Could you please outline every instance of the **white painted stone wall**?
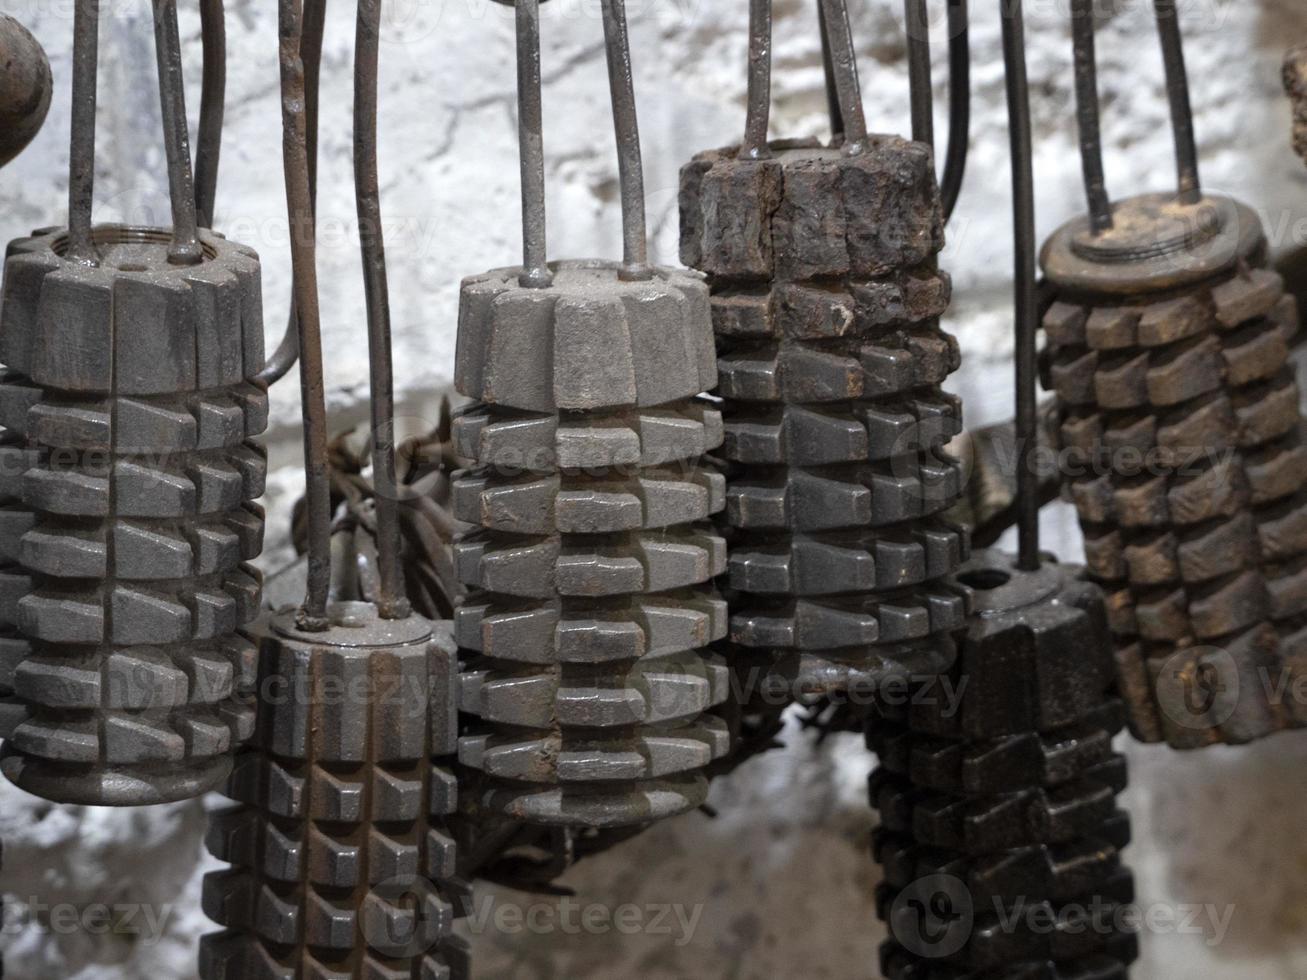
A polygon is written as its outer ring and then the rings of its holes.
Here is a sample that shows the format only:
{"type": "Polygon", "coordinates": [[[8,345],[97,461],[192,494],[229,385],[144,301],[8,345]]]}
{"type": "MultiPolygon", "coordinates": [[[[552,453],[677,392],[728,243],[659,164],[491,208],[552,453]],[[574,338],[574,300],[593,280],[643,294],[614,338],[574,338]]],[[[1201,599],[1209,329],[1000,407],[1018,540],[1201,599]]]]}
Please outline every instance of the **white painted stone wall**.
{"type": "MultiPolygon", "coordinates": [[[[678,903],[702,908],[691,935],[477,932],[478,976],[544,980],[643,976],[655,978],[871,977],[882,931],[871,910],[876,874],[866,849],[873,818],[863,799],[870,759],[852,737],[818,748],[792,730],[789,749],[758,760],[713,790],[719,818],[690,814],[568,874],[581,903],[678,903]]],[[[516,260],[518,247],[511,10],[484,0],[387,0],[381,135],[399,386],[415,415],[449,384],[459,277],[516,260]]],[[[1187,755],[1129,745],[1136,841],[1129,852],[1145,907],[1212,904],[1233,917],[1221,936],[1181,934],[1162,923],[1147,935],[1138,977],[1298,980],[1307,976],[1307,737],[1283,736],[1257,746],[1187,755]]],[[[198,909],[205,807],[219,801],[127,811],[53,806],[0,786],[7,924],[0,941],[13,980],[167,980],[192,977],[195,939],[209,927],[198,909]],[[71,912],[95,903],[142,905],[163,921],[153,929],[138,912],[127,933],[69,924],[71,912]]],[[[1307,172],[1290,153],[1277,67],[1287,44],[1307,40],[1307,5],[1300,0],[1181,0],[1206,183],[1261,208],[1280,251],[1303,245],[1307,172]]],[[[655,254],[676,260],[676,169],[696,150],[737,140],[743,121],[745,0],[629,0],[655,254]]],[[[968,360],[956,383],[974,425],[1009,415],[1008,178],[997,3],[974,0],[975,108],[971,165],[945,258],[958,289],[951,322],[968,360]]],[[[596,0],[552,0],[544,9],[547,138],[552,255],[558,257],[617,253],[616,179],[596,0]]],[[[229,0],[231,81],[217,225],[263,253],[270,346],[284,316],[288,283],[273,0],[229,0]]],[[[366,373],[349,144],[352,8],[339,2],[331,10],[324,70],[320,264],[332,407],[342,421],[362,415],[366,373]]],[[[158,221],[166,214],[148,0],[105,0],[97,216],[158,221]]],[[[1117,193],[1166,188],[1172,172],[1160,67],[1147,0],[1106,1],[1099,41],[1108,177],[1117,193]]],[[[25,155],[0,175],[0,234],[7,240],[65,214],[71,0],[1,0],[50,50],[59,89],[47,128],[25,155]]],[[[1068,74],[1067,0],[1029,0],[1030,67],[1036,111],[1041,236],[1081,209],[1068,74]]],[[[811,1],[777,0],[775,134],[820,133],[825,109],[811,1]]],[[[907,128],[904,36],[898,0],[852,0],[869,117],[877,130],[907,128]]],[[[296,394],[288,383],[276,391],[273,460],[295,463],[296,394]]],[[[270,553],[275,555],[298,477],[288,468],[272,479],[270,553]]],[[[1047,512],[1048,544],[1075,558],[1080,542],[1066,509],[1047,512]]],[[[183,3],[182,26],[198,92],[198,25],[193,4],[183,3]]],[[[936,90],[943,104],[945,65],[942,44],[936,51],[936,90]]],[[[498,902],[541,902],[486,888],[498,902]]]]}

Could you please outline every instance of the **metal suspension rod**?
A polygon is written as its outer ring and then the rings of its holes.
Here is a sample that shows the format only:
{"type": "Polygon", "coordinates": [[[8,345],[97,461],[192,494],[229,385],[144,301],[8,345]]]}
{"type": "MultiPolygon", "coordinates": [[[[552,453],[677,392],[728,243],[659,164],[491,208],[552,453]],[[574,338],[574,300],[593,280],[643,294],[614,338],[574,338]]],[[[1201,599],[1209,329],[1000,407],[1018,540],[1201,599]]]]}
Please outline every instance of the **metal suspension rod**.
{"type": "Polygon", "coordinates": [[[305,601],[297,619],[300,629],[323,632],[328,628],[327,609],[331,578],[329,477],[327,459],[327,424],[323,374],[312,194],[310,188],[305,89],[305,66],[300,54],[304,24],[302,0],[279,0],[279,53],[281,80],[284,166],[299,339],[308,525],[308,578],[305,601]]]}
{"type": "Polygon", "coordinates": [[[945,162],[941,179],[941,192],[943,213],[946,221],[951,217],[960,196],[969,150],[971,96],[968,0],[949,0],[948,9],[949,55],[950,70],[949,83],[949,131],[945,162]]]}
{"type": "Polygon", "coordinates": [[[1102,149],[1096,63],[1093,0],[1072,0],[1071,11],[1078,132],[1082,162],[1082,170],[1090,217],[1091,230],[1096,234],[1113,227],[1112,206],[1106,187],[1102,149]]]}
{"type": "Polygon", "coordinates": [[[202,227],[211,227],[213,223],[225,106],[226,72],[226,41],[224,0],[199,0],[203,57],[200,115],[197,136],[195,171],[197,223],[202,227]]]}
{"type": "Polygon", "coordinates": [[[830,42],[826,25],[826,15],[823,0],[817,0],[817,11],[823,61],[826,94],[833,142],[838,144],[844,136],[844,122],[837,87],[830,42]]]}
{"type": "Polygon", "coordinates": [[[172,242],[168,257],[171,264],[187,265],[200,263],[203,256],[197,233],[197,213],[185,105],[185,97],[176,6],[176,0],[153,0],[153,8],[160,97],[172,214],[172,242]]]}
{"type": "Polygon", "coordinates": [[[745,134],[739,154],[742,158],[761,159],[769,155],[768,140],[771,88],[772,30],[772,0],[750,0],[748,96],[745,134]]]}
{"type": "Polygon", "coordinates": [[[931,59],[929,28],[925,0],[904,0],[910,92],[911,128],[913,140],[934,147],[933,101],[931,59]]]}
{"type": "Polygon", "coordinates": [[[380,22],[382,0],[359,0],[357,10],[354,93],[354,173],[367,311],[371,400],[371,435],[379,580],[377,602],[378,614],[384,619],[402,619],[411,614],[411,606],[405,597],[395,453],[395,412],[390,311],[377,159],[377,102],[380,22]]]}
{"type": "Polygon", "coordinates": [[[550,286],[554,278],[547,265],[547,231],[543,137],[539,0],[519,0],[516,4],[518,120],[523,229],[523,271],[520,277],[520,284],[531,289],[550,286]]]}
{"type": "Polygon", "coordinates": [[[621,192],[624,252],[622,278],[630,280],[643,280],[653,277],[648,258],[643,168],[624,0],[603,0],[602,7],[612,107],[617,143],[621,192]]]}
{"type": "Polygon", "coordinates": [[[93,243],[91,229],[94,182],[98,52],[99,0],[77,0],[74,12],[74,26],[69,182],[69,239],[68,254],[73,260],[90,265],[99,264],[93,243]]]}
{"type": "Polygon", "coordinates": [[[1155,10],[1164,63],[1167,91],[1174,136],[1177,170],[1177,195],[1182,204],[1195,204],[1202,200],[1197,151],[1182,40],[1178,19],[1175,0],[1155,0],[1155,10]]]}
{"type": "Polygon", "coordinates": [[[1002,30],[1011,150],[1015,260],[1014,277],[1015,300],[1016,372],[1017,503],[1019,540],[1018,565],[1022,570],[1037,570],[1040,566],[1039,525],[1039,486],[1035,467],[1038,429],[1036,398],[1036,329],[1037,325],[1035,205],[1030,101],[1025,52],[1023,0],[1002,0],[1002,30]]]}
{"type": "MultiPolygon", "coordinates": [[[[300,50],[305,79],[305,108],[310,199],[315,219],[316,211],[318,124],[321,61],[325,24],[326,0],[305,0],[303,8],[303,24],[300,50]]],[[[286,328],[277,348],[258,376],[258,381],[270,386],[284,377],[295,364],[299,354],[298,320],[293,287],[286,328]]]]}
{"type": "Polygon", "coordinates": [[[846,0],[821,0],[825,21],[824,34],[829,40],[831,66],[844,124],[845,150],[851,154],[861,153],[865,149],[867,129],[861,96],[856,59],[846,0]]]}

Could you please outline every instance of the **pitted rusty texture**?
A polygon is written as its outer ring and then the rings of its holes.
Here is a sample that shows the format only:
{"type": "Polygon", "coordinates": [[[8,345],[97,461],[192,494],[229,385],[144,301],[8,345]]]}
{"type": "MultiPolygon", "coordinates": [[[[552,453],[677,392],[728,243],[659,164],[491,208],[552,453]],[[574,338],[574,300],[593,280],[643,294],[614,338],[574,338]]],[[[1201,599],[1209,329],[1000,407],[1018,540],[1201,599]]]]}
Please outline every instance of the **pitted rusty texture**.
{"type": "Polygon", "coordinates": [[[4,670],[13,697],[6,698],[4,774],[28,791],[55,801],[118,805],[145,804],[194,796],[219,786],[230,771],[232,754],[252,730],[255,651],[242,629],[258,615],[262,578],[249,563],[261,550],[265,452],[253,439],[267,424],[267,390],[251,382],[263,360],[259,261],[253,251],[205,231],[202,237],[205,260],[194,266],[169,265],[167,231],[106,226],[95,230],[99,266],[82,265],[65,257],[65,234],[50,230],[10,244],[5,267],[0,335],[0,423],[4,428],[0,548],[4,561],[4,670]]]}
{"type": "Polygon", "coordinates": [[[1290,50],[1286,57],[1283,72],[1284,85],[1292,103],[1293,113],[1293,138],[1294,148],[1303,159],[1307,162],[1307,44],[1290,50]]]}
{"type": "MultiPolygon", "coordinates": [[[[1067,486],[1085,533],[1088,571],[1106,589],[1122,694],[1129,707],[1131,728],[1140,739],[1188,749],[1218,742],[1240,743],[1307,722],[1307,707],[1277,693],[1292,692],[1307,668],[1307,452],[1302,442],[1298,388],[1287,356],[1301,319],[1279,275],[1266,267],[1266,246],[1258,218],[1232,201],[1208,197],[1206,206],[1223,225],[1161,250],[1156,258],[1114,264],[1078,247],[1076,222],[1059,232],[1046,246],[1043,260],[1052,296],[1043,321],[1048,341],[1047,383],[1059,397],[1059,435],[1067,486]]],[[[1207,219],[1176,220],[1139,206],[1138,200],[1121,204],[1150,218],[1130,233],[1146,242],[1148,227],[1201,227],[1207,219]]]]}
{"type": "Polygon", "coordinates": [[[954,668],[897,705],[882,704],[868,726],[867,739],[880,764],[870,781],[871,802],[881,815],[872,850],[885,875],[876,899],[893,937],[882,950],[882,971],[887,978],[962,977],[1123,977],[1136,954],[1136,938],[1112,920],[1114,912],[1133,901],[1133,878],[1120,857],[1130,838],[1129,819],[1116,803],[1127,782],[1125,759],[1112,750],[1112,738],[1125,726],[1125,707],[1112,695],[1113,657],[1102,592],[1082,579],[1079,569],[1046,561],[1038,571],[1024,572],[1009,555],[985,550],[965,565],[957,580],[975,591],[974,610],[954,668]],[[954,913],[965,921],[955,943],[947,940],[954,913]]]}
{"type": "Polygon", "coordinates": [[[470,975],[466,947],[450,932],[454,919],[464,913],[469,889],[456,877],[454,841],[445,821],[457,804],[457,784],[451,767],[456,745],[455,681],[458,661],[450,624],[421,619],[381,620],[371,604],[352,602],[330,606],[331,630],[314,635],[297,632],[292,612],[269,618],[261,627],[260,685],[269,694],[261,704],[256,736],[238,758],[227,793],[240,804],[211,818],[208,849],[233,867],[207,875],[202,895],[205,912],[226,929],[203,939],[200,958],[201,980],[304,980],[311,977],[467,979],[470,975]]]}
{"type": "Polygon", "coordinates": [[[458,575],[471,591],[456,618],[458,641],[466,656],[459,704],[482,725],[460,739],[459,757],[470,779],[471,805],[529,822],[595,827],[641,824],[695,807],[706,796],[704,769],[730,747],[726,723],[710,710],[726,701],[730,684],[725,661],[704,649],[727,631],[726,608],[710,582],[725,569],[726,549],[709,520],[724,504],[724,479],[702,461],[723,440],[720,414],[693,399],[715,382],[707,287],[695,274],[659,268],[651,280],[626,280],[617,262],[554,263],[552,285],[534,289],[519,284],[520,269],[500,270],[463,282],[456,376],[460,392],[480,400],[454,419],[455,450],[474,464],[454,480],[454,516],[479,528],[455,544],[458,575]]]}
{"type": "Polygon", "coordinates": [[[721,455],[730,465],[723,523],[730,542],[731,642],[740,646],[788,653],[780,668],[802,698],[860,686],[874,687],[887,672],[936,670],[948,663],[950,644],[943,635],[964,625],[965,598],[939,580],[956,569],[970,547],[964,531],[943,516],[962,493],[961,467],[942,448],[961,428],[961,404],[940,386],[959,363],[958,346],[938,325],[950,299],[950,280],[936,265],[944,228],[930,149],[923,144],[880,135],[859,155],[809,141],[777,142],[760,159],[742,158],[736,148],[702,153],[681,171],[681,258],[709,276],[726,435],[721,455]]]}

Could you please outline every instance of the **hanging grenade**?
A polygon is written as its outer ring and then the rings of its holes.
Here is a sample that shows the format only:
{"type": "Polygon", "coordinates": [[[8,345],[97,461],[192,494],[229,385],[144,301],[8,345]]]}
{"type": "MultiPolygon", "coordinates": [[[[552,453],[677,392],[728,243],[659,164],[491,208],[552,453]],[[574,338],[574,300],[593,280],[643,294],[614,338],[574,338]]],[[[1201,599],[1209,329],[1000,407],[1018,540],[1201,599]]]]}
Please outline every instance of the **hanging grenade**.
{"type": "Polygon", "coordinates": [[[1281,697],[1302,674],[1307,642],[1300,620],[1307,607],[1307,452],[1302,443],[1298,388],[1288,361],[1290,344],[1300,325],[1297,304],[1267,265],[1267,243],[1259,218],[1242,203],[1201,190],[1176,5],[1158,3],[1157,12],[1177,154],[1177,191],[1110,202],[1103,182],[1094,69],[1093,9],[1078,0],[1072,13],[1078,104],[1089,213],[1057,230],[1041,252],[1048,302],[1043,322],[1049,346],[1045,384],[1056,392],[1069,490],[1084,529],[1088,569],[1107,591],[1122,693],[1137,737],[1188,749],[1217,742],[1246,742],[1281,729],[1307,724],[1307,706],[1281,697]]]}
{"type": "Polygon", "coordinates": [[[1076,471],[1068,485],[1085,533],[1088,568],[1108,592],[1122,687],[1138,737],[1189,748],[1217,741],[1245,742],[1280,729],[1307,723],[1307,706],[1279,702],[1273,692],[1307,655],[1307,635],[1295,625],[1307,606],[1307,451],[1301,443],[1299,394],[1287,356],[1300,316],[1279,275],[1266,268],[1266,242],[1257,216],[1233,200],[1210,195],[1200,204],[1186,206],[1156,195],[1119,203],[1116,212],[1120,233],[1091,236],[1083,218],[1062,227],[1044,247],[1043,264],[1052,301],[1043,317],[1050,353],[1048,380],[1059,399],[1061,443],[1076,471]]]}
{"type": "MultiPolygon", "coordinates": [[[[829,147],[814,141],[759,142],[700,154],[681,170],[681,260],[709,277],[725,435],[720,455],[729,465],[724,528],[730,547],[731,642],[743,647],[781,652],[796,693],[807,698],[875,684],[889,664],[898,664],[910,673],[936,670],[948,663],[948,632],[964,624],[964,600],[937,580],[954,571],[969,551],[965,531],[942,516],[961,492],[960,466],[941,449],[961,429],[961,404],[940,386],[959,365],[958,344],[939,327],[950,296],[950,278],[936,266],[943,239],[943,219],[931,148],[922,142],[849,133],[842,144],[829,147]]],[[[751,85],[750,133],[766,133],[766,94],[751,85]]],[[[855,85],[844,112],[846,122],[862,115],[855,85]]]]}
{"type": "Polygon", "coordinates": [[[265,451],[251,440],[267,426],[267,390],[251,381],[264,363],[259,263],[253,251],[207,231],[199,233],[204,258],[196,265],[170,265],[169,231],[104,225],[93,232],[98,266],[71,260],[65,233],[51,229],[11,243],[5,263],[0,355],[8,369],[0,380],[0,423],[5,427],[3,535],[5,616],[16,628],[1,646],[21,711],[6,734],[3,773],[22,788],[51,800],[89,804],[144,804],[191,797],[222,784],[237,743],[250,735],[254,714],[243,698],[252,690],[255,652],[242,630],[259,613],[260,575],[248,562],[262,550],[263,514],[253,501],[264,492],[265,451]]]}
{"type": "Polygon", "coordinates": [[[1112,738],[1124,725],[1124,707],[1112,694],[1112,648],[1101,591],[1081,578],[1078,570],[1046,559],[1036,571],[1022,571],[1010,555],[989,550],[977,553],[957,579],[975,592],[973,614],[954,669],[897,701],[882,698],[867,731],[868,746],[879,755],[879,767],[870,780],[870,797],[881,818],[872,849],[885,874],[877,904],[892,933],[882,952],[882,973],[891,980],[943,977],[1123,978],[1137,951],[1134,934],[1121,931],[1118,912],[1133,900],[1133,878],[1119,856],[1129,840],[1129,821],[1115,800],[1126,784],[1125,760],[1112,751],[1112,738]]]}
{"type": "Polygon", "coordinates": [[[291,980],[313,976],[408,976],[465,978],[470,976],[465,945],[450,934],[453,919],[464,911],[469,891],[455,876],[455,846],[444,820],[456,808],[457,786],[451,765],[456,746],[455,678],[458,662],[450,625],[413,616],[400,620],[381,620],[371,603],[341,602],[329,608],[331,628],[323,633],[300,633],[293,611],[274,616],[261,626],[260,714],[256,737],[240,755],[227,792],[241,805],[213,816],[208,837],[209,852],[234,867],[207,875],[202,896],[205,912],[228,931],[204,937],[200,960],[201,980],[291,980]]]}
{"type": "Polygon", "coordinates": [[[470,278],[462,284],[456,372],[458,390],[478,402],[454,420],[455,449],[475,464],[453,482],[454,516],[478,528],[454,546],[459,577],[472,591],[457,612],[457,639],[467,655],[460,679],[460,708],[479,721],[459,742],[467,813],[583,829],[641,825],[694,808],[707,797],[707,769],[730,750],[730,728],[712,709],[726,702],[731,682],[725,661],[704,649],[726,633],[726,608],[711,583],[725,568],[726,546],[708,521],[724,502],[724,479],[704,466],[702,457],[723,439],[720,414],[694,399],[716,382],[707,285],[695,274],[647,264],[642,164],[625,17],[620,4],[605,4],[604,31],[619,161],[624,239],[624,261],[546,262],[538,4],[527,0],[516,4],[524,231],[524,266],[470,278]]]}
{"type": "Polygon", "coordinates": [[[725,566],[725,544],[705,522],[723,503],[723,479],[702,466],[701,456],[721,442],[720,415],[692,399],[714,381],[706,285],[693,275],[659,268],[651,281],[624,281],[617,262],[554,263],[548,288],[524,288],[514,268],[464,281],[459,329],[457,381],[460,392],[481,401],[454,419],[457,452],[476,463],[453,483],[455,516],[481,529],[455,544],[460,577],[473,591],[456,614],[459,645],[475,655],[461,677],[461,708],[489,726],[460,740],[460,762],[485,776],[478,789],[481,806],[526,821],[596,826],[645,823],[701,804],[707,785],[700,771],[727,750],[728,734],[720,719],[703,713],[726,699],[728,684],[725,662],[701,650],[726,632],[726,610],[709,583],[725,566]]]}

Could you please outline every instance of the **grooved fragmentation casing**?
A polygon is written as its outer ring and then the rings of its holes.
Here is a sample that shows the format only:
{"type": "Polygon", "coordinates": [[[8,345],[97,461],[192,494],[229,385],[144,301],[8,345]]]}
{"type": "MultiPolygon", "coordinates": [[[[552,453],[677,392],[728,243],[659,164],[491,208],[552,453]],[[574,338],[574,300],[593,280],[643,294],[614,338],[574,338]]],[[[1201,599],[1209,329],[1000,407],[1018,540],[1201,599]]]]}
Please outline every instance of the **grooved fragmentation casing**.
{"type": "Polygon", "coordinates": [[[460,707],[484,724],[460,740],[459,759],[470,776],[471,804],[522,821],[593,827],[641,824],[698,806],[707,792],[703,770],[730,747],[726,724],[708,710],[727,700],[729,680],[725,662],[702,649],[726,633],[726,607],[710,583],[725,567],[725,544],[707,521],[724,503],[724,480],[701,461],[723,439],[719,412],[692,399],[715,383],[707,286],[694,274],[659,268],[649,281],[625,281],[614,262],[566,262],[554,264],[552,286],[523,288],[516,269],[497,270],[462,284],[456,379],[461,392],[479,401],[454,419],[455,448],[473,467],[455,477],[454,516],[479,528],[455,544],[459,577],[472,591],[456,615],[457,639],[468,660],[460,681],[460,707]]]}
{"type": "Polygon", "coordinates": [[[1125,708],[1112,694],[1113,656],[1102,592],[1079,577],[1079,570],[1047,561],[1035,572],[1021,571],[1011,556],[984,550],[957,577],[975,592],[975,609],[955,667],[898,704],[882,704],[866,735],[880,762],[870,781],[871,801],[882,817],[872,850],[885,875],[877,894],[879,914],[889,924],[892,938],[882,950],[882,972],[892,980],[956,977],[1123,978],[1136,955],[1137,940],[1113,916],[1133,899],[1133,880],[1120,855],[1130,838],[1129,819],[1115,802],[1126,783],[1125,759],[1112,751],[1112,739],[1125,725],[1125,708]]]}
{"type": "Polygon", "coordinates": [[[1182,206],[1161,195],[1125,201],[1117,207],[1117,229],[1095,239],[1080,219],[1062,228],[1044,247],[1043,262],[1051,296],[1043,321],[1049,348],[1046,383],[1058,396],[1063,467],[1084,530],[1088,570],[1106,589],[1123,695],[1129,707],[1131,728],[1140,739],[1186,748],[1218,742],[1245,742],[1284,728],[1307,724],[1307,705],[1277,697],[1307,671],[1307,452],[1302,439],[1298,389],[1288,360],[1290,343],[1299,326],[1299,309],[1278,275],[1266,267],[1266,243],[1258,217],[1237,202],[1210,195],[1201,206],[1182,206]]]}
{"type": "Polygon", "coordinates": [[[740,159],[738,149],[707,151],[683,168],[681,179],[681,260],[709,274],[725,432],[721,456],[731,464],[723,522],[730,542],[731,641],[743,647],[787,651],[782,667],[800,696],[819,696],[856,686],[874,687],[889,670],[932,671],[948,665],[948,633],[965,623],[965,598],[937,580],[955,570],[969,550],[965,531],[942,517],[961,492],[961,467],[941,449],[961,429],[961,404],[940,385],[960,363],[956,342],[939,327],[950,296],[950,281],[935,262],[943,241],[943,223],[930,148],[894,137],[873,137],[866,151],[854,156],[812,141],[775,143],[763,159],[740,159]]]}
{"type": "Polygon", "coordinates": [[[168,265],[168,231],[105,225],[93,233],[100,265],[81,265],[65,257],[67,237],[55,229],[10,244],[5,265],[0,333],[0,424],[7,430],[0,448],[0,621],[8,624],[0,641],[0,683],[5,689],[3,772],[20,787],[54,801],[131,806],[187,798],[219,786],[230,771],[232,753],[252,729],[255,652],[241,629],[258,615],[262,578],[248,563],[262,548],[263,512],[253,501],[263,493],[267,456],[253,438],[267,426],[267,389],[252,382],[263,364],[260,268],[254,251],[203,231],[203,261],[192,266],[168,265]]]}
{"type": "Polygon", "coordinates": [[[450,763],[456,748],[455,681],[458,661],[450,624],[421,619],[381,620],[371,604],[352,602],[330,606],[331,629],[324,633],[301,633],[291,611],[272,618],[262,630],[259,721],[256,736],[240,755],[227,792],[242,805],[214,815],[208,838],[209,851],[234,867],[207,875],[202,896],[205,912],[227,930],[204,938],[200,959],[201,980],[304,980],[324,978],[453,980],[470,976],[465,945],[450,933],[453,920],[464,911],[468,890],[455,876],[455,844],[444,822],[456,806],[457,786],[450,763]]]}

